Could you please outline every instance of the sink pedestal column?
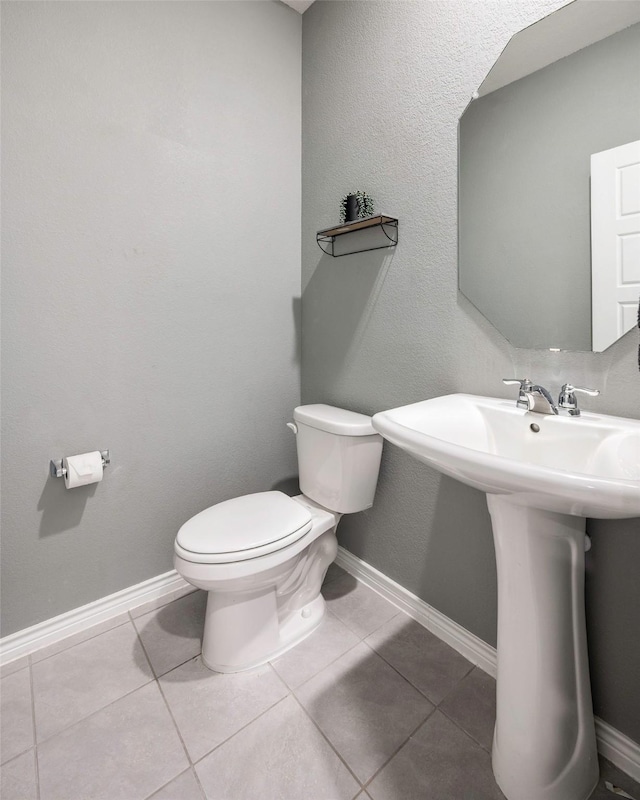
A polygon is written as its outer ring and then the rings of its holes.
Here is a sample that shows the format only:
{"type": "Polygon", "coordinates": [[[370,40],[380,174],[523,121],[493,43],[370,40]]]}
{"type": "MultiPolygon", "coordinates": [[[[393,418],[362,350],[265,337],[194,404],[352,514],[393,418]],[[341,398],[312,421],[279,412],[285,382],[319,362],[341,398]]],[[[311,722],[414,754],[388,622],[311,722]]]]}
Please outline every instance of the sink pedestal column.
{"type": "Polygon", "coordinates": [[[492,755],[494,773],[498,784],[509,800],[587,800],[598,780],[598,764],[588,665],[584,601],[584,560],[585,522],[583,518],[516,505],[505,495],[487,494],[487,501],[492,520],[498,575],[498,643],[497,716],[492,755]]]}

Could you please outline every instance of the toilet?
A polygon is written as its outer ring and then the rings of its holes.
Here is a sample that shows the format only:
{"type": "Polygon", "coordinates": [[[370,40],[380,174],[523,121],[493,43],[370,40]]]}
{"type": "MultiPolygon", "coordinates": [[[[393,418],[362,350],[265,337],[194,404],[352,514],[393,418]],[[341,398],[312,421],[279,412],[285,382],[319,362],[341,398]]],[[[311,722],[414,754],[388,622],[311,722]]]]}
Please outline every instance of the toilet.
{"type": "Polygon", "coordinates": [[[296,435],[301,495],[292,498],[277,490],[250,494],[224,501],[195,515],[180,528],[174,544],[174,564],[178,573],[191,584],[208,592],[201,658],[207,667],[218,672],[237,672],[257,667],[289,650],[313,632],[321,622],[326,607],[320,591],[327,569],[337,555],[336,529],[342,515],[372,507],[378,477],[383,441],[373,428],[369,416],[327,405],[316,404],[297,407],[290,427],[296,435]]]}

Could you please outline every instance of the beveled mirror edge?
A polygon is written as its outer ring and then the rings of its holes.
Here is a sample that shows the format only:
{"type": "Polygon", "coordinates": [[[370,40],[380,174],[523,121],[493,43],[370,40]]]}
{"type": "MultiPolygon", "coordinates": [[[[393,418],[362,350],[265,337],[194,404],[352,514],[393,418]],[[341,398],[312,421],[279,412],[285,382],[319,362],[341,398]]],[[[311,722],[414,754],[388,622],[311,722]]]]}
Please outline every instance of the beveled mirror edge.
{"type": "MultiPolygon", "coordinates": [[[[458,170],[457,175],[457,234],[456,238],[458,271],[457,282],[457,290],[474,308],[493,329],[515,349],[537,352],[602,353],[608,350],[620,340],[632,334],[635,325],[605,347],[600,349],[593,349],[593,338],[591,348],[551,347],[546,344],[536,345],[522,344],[514,342],[486,315],[462,289],[460,269],[461,229],[461,205],[460,201],[461,187],[460,161],[461,157],[461,125],[462,119],[474,101],[509,83],[491,86],[490,79],[494,75],[496,67],[507,51],[522,34],[533,29],[545,31],[546,27],[560,14],[572,13],[570,9],[581,9],[588,6],[591,10],[599,7],[600,16],[596,34],[590,34],[586,40],[576,46],[571,45],[569,51],[559,55],[556,59],[541,63],[529,72],[516,75],[509,82],[514,82],[527,75],[600,41],[640,22],[640,0],[618,0],[614,3],[610,0],[571,0],[567,4],[551,12],[512,35],[477,90],[473,92],[460,114],[458,120],[456,141],[458,170]],[[602,25],[602,13],[605,9],[609,15],[613,7],[620,9],[624,8],[625,13],[615,15],[615,19],[609,19],[607,25],[602,25]]],[[[640,310],[638,316],[638,327],[640,327],[640,310]]]]}

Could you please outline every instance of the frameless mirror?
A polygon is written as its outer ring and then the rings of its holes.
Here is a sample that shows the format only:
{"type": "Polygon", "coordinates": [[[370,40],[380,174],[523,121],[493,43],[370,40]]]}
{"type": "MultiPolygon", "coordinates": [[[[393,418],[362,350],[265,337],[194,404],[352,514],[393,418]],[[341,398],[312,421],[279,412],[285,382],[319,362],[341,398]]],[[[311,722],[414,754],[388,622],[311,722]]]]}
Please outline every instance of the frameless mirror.
{"type": "Polygon", "coordinates": [[[576,0],[513,37],[459,121],[459,289],[515,347],[603,351],[635,324],[640,290],[640,2],[636,0],[576,0]]]}

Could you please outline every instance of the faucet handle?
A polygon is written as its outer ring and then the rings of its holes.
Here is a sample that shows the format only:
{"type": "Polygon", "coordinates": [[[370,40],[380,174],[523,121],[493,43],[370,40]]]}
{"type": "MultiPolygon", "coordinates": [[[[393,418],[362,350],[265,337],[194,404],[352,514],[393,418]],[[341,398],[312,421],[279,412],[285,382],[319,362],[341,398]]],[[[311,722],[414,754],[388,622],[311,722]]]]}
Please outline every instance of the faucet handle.
{"type": "Polygon", "coordinates": [[[519,407],[528,409],[529,403],[526,394],[533,389],[533,385],[529,378],[517,379],[511,379],[503,378],[502,380],[505,385],[519,385],[519,392],[516,404],[519,407]]]}
{"type": "Polygon", "coordinates": [[[580,413],[575,395],[576,392],[586,394],[589,396],[599,396],[600,390],[581,387],[576,387],[568,383],[562,386],[559,397],[558,403],[558,407],[567,410],[570,415],[579,417],[580,413]]]}
{"type": "Polygon", "coordinates": [[[533,386],[532,382],[528,378],[518,379],[511,379],[503,378],[502,381],[505,385],[519,385],[521,392],[530,391],[533,386]]]}

